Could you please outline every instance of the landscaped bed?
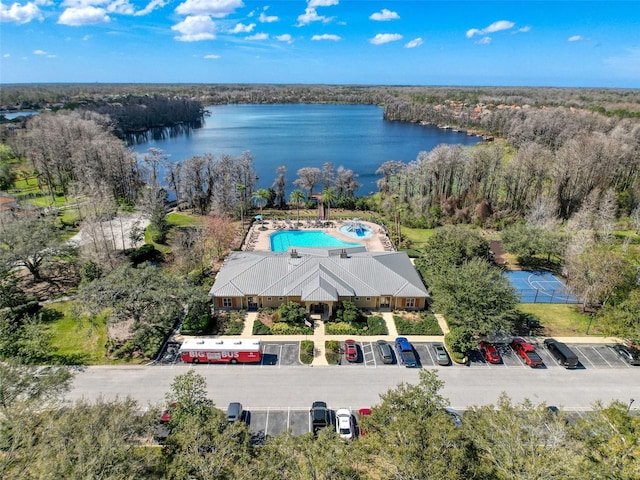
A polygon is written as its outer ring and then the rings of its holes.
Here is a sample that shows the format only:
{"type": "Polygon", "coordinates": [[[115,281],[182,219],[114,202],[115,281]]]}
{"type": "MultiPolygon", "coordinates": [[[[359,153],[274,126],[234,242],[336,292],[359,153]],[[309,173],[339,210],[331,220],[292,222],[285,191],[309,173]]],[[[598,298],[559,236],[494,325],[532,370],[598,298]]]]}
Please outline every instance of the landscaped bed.
{"type": "Polygon", "coordinates": [[[305,326],[304,322],[307,318],[305,308],[292,302],[287,304],[283,304],[276,310],[269,308],[260,309],[258,317],[254,322],[252,331],[253,335],[313,335],[313,328],[305,326]]]}
{"type": "Polygon", "coordinates": [[[395,312],[393,316],[396,328],[399,335],[444,335],[435,316],[429,312],[395,312]]]}

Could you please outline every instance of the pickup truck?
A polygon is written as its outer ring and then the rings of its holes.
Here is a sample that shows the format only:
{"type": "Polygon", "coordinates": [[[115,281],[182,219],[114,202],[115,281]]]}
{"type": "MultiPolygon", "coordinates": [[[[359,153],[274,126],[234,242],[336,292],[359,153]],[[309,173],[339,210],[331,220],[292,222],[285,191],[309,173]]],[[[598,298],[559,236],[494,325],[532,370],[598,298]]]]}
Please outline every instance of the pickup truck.
{"type": "Polygon", "coordinates": [[[398,358],[402,364],[406,367],[417,367],[417,361],[412,347],[408,340],[404,337],[397,337],[395,341],[395,346],[398,354],[398,358]]]}
{"type": "Polygon", "coordinates": [[[542,366],[543,362],[540,356],[535,352],[535,347],[521,338],[514,338],[512,342],[512,346],[515,351],[521,356],[525,363],[531,367],[535,367],[542,366]]]}

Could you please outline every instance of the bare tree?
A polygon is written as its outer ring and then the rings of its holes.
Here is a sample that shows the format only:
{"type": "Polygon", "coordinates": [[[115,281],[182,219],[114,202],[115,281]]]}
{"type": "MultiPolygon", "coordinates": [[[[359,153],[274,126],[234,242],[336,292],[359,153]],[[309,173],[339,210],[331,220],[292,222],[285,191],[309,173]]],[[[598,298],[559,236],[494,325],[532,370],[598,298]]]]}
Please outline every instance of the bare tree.
{"type": "Polygon", "coordinates": [[[277,175],[275,180],[273,184],[273,187],[276,193],[276,203],[280,208],[284,208],[286,205],[286,166],[282,165],[282,166],[277,167],[276,171],[277,175]]]}
{"type": "Polygon", "coordinates": [[[318,183],[321,177],[321,171],[319,168],[311,167],[305,167],[298,170],[297,173],[298,177],[293,183],[297,186],[302,189],[308,191],[308,199],[313,195],[313,189],[318,183]]]}

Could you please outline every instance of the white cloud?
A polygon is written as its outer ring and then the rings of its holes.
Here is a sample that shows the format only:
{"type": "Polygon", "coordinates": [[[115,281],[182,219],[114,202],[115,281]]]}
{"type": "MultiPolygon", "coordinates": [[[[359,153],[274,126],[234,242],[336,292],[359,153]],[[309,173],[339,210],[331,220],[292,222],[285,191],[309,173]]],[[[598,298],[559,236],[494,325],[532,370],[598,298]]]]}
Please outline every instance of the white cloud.
{"type": "Polygon", "coordinates": [[[289,44],[293,43],[293,40],[291,35],[289,34],[281,34],[283,35],[278,35],[274,37],[277,40],[283,42],[289,43],[289,44]]]}
{"type": "Polygon", "coordinates": [[[336,41],[340,41],[341,37],[337,35],[331,34],[323,34],[321,35],[315,35],[311,37],[312,42],[313,41],[321,41],[325,40],[336,41]]]}
{"type": "Polygon", "coordinates": [[[143,16],[148,14],[159,8],[163,7],[169,3],[169,0],[151,0],[144,9],[143,9],[134,13],[135,16],[143,16]]]}
{"type": "Polygon", "coordinates": [[[87,41],[91,38],[93,37],[90,35],[85,35],[82,39],[83,41],[87,41]]]}
{"type": "Polygon", "coordinates": [[[171,29],[180,33],[182,35],[174,37],[174,38],[179,41],[189,42],[207,40],[211,40],[216,38],[215,33],[216,26],[210,17],[205,15],[198,15],[196,16],[189,16],[185,18],[185,20],[171,27],[171,29]]]}
{"type": "Polygon", "coordinates": [[[382,9],[381,12],[377,12],[372,14],[369,18],[370,20],[379,21],[386,21],[400,19],[400,16],[395,12],[391,11],[387,9],[382,9]]]}
{"type": "Polygon", "coordinates": [[[112,13],[116,13],[126,15],[133,15],[135,10],[133,6],[129,2],[129,0],[115,0],[107,6],[107,12],[112,13]]]}
{"type": "Polygon", "coordinates": [[[106,13],[105,9],[92,6],[84,6],[82,7],[75,7],[67,8],[60,16],[57,23],[70,26],[79,26],[106,23],[110,21],[110,17],[106,13]]]}
{"type": "Polygon", "coordinates": [[[3,53],[3,58],[9,58],[11,55],[9,53],[5,53],[4,55],[3,53]]]}
{"type": "Polygon", "coordinates": [[[587,38],[583,37],[580,35],[574,35],[570,37],[566,40],[569,42],[585,41],[588,40],[587,38]]]}
{"type": "Polygon", "coordinates": [[[223,18],[233,13],[236,9],[244,6],[243,1],[241,0],[187,0],[176,7],[175,12],[179,14],[188,15],[208,15],[215,18],[223,18]]]}
{"type": "Polygon", "coordinates": [[[256,25],[257,24],[253,23],[246,25],[241,23],[237,23],[233,29],[228,32],[233,34],[238,33],[248,33],[252,32],[256,25]]]}
{"type": "Polygon", "coordinates": [[[297,26],[303,26],[315,22],[320,21],[324,23],[331,21],[334,17],[329,17],[318,15],[314,8],[306,8],[305,13],[298,16],[298,22],[297,26]]]}
{"type": "Polygon", "coordinates": [[[57,56],[53,54],[49,54],[51,55],[47,55],[47,58],[56,58],[57,56]]]}
{"type": "Polygon", "coordinates": [[[334,6],[339,4],[339,0],[308,0],[308,7],[312,8],[319,7],[323,7],[334,6]]]}
{"type": "Polygon", "coordinates": [[[422,38],[418,37],[410,41],[406,44],[405,43],[405,48],[415,48],[420,46],[424,43],[423,42],[422,38]]]}
{"type": "Polygon", "coordinates": [[[245,40],[255,40],[259,41],[266,40],[270,37],[269,36],[267,33],[256,33],[256,34],[249,36],[245,37],[245,40]]]}
{"type": "Polygon", "coordinates": [[[209,59],[220,59],[221,57],[220,55],[212,54],[207,54],[209,55],[204,55],[204,57],[202,58],[209,59]]]}
{"type": "Polygon", "coordinates": [[[275,16],[269,16],[264,13],[266,12],[261,12],[259,16],[259,21],[262,23],[270,23],[277,22],[279,21],[279,17],[275,16]]]}
{"type": "Polygon", "coordinates": [[[47,52],[42,50],[34,50],[33,53],[35,55],[47,55],[47,52]]]}
{"type": "Polygon", "coordinates": [[[474,28],[467,31],[466,34],[467,38],[471,38],[475,35],[483,35],[513,28],[515,24],[514,22],[504,20],[500,20],[493,23],[483,29],[478,29],[474,28]]]}
{"type": "Polygon", "coordinates": [[[400,40],[404,37],[399,34],[390,34],[386,33],[384,34],[378,34],[373,38],[369,40],[371,44],[378,45],[383,44],[400,40]]]}
{"type": "Polygon", "coordinates": [[[33,2],[28,2],[24,5],[18,3],[14,3],[8,8],[2,3],[0,3],[0,21],[22,24],[28,23],[36,19],[42,21],[44,18],[37,4],[33,2]]]}
{"type": "Polygon", "coordinates": [[[474,42],[476,44],[484,45],[492,43],[491,42],[491,38],[487,36],[484,37],[474,42]]]}
{"type": "Polygon", "coordinates": [[[525,26],[523,27],[522,27],[517,30],[513,33],[525,33],[530,31],[531,29],[531,27],[529,26],[525,26]]]}

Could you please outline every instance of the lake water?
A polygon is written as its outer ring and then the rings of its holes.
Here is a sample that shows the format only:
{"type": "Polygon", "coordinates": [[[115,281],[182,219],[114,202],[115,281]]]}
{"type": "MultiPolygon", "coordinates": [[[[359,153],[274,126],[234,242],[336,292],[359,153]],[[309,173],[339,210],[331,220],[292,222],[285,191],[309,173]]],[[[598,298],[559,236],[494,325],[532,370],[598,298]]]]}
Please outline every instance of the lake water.
{"type": "Polygon", "coordinates": [[[237,156],[249,149],[254,157],[254,166],[259,177],[259,188],[271,187],[276,177],[276,168],[281,165],[287,166],[288,193],[295,189],[291,184],[296,178],[296,171],[304,166],[321,168],[324,162],[332,162],[335,168],[342,166],[359,174],[358,181],[361,185],[357,195],[368,195],[377,190],[375,172],[384,161],[394,160],[409,162],[415,160],[420,151],[427,151],[442,143],[453,144],[476,145],[480,138],[435,127],[403,122],[383,121],[383,109],[377,106],[304,104],[238,105],[207,106],[209,114],[202,128],[193,130],[188,134],[138,144],[132,147],[137,153],[145,153],[150,147],[162,149],[173,160],[178,161],[209,153],[218,158],[223,154],[237,156]]]}

